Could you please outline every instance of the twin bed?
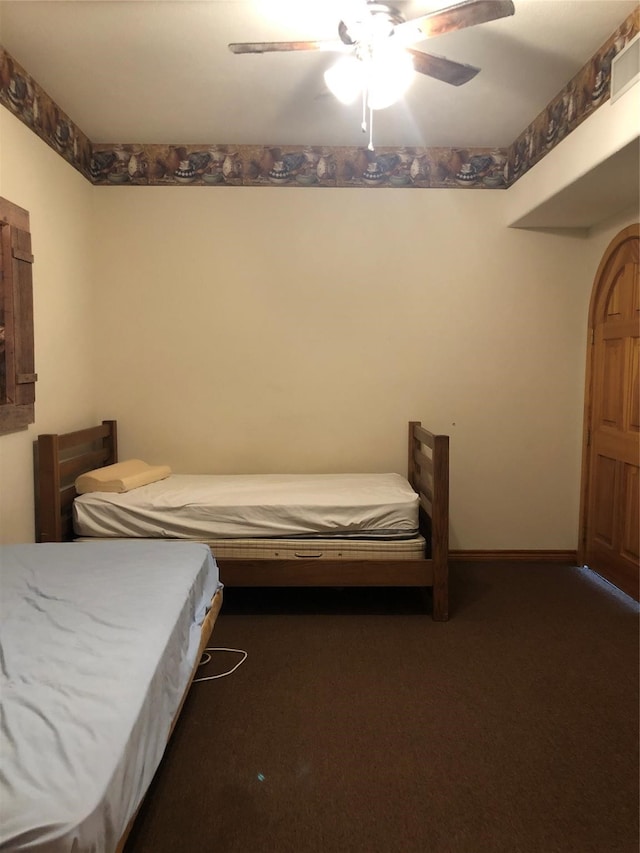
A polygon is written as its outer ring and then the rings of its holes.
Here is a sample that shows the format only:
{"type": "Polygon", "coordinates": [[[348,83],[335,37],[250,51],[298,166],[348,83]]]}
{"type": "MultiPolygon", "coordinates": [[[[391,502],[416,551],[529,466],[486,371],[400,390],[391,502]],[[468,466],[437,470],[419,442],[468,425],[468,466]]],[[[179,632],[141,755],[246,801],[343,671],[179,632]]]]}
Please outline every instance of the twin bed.
{"type": "Polygon", "coordinates": [[[215,562],[208,547],[194,542],[139,542],[107,542],[83,546],[73,543],[11,545],[0,548],[1,584],[0,610],[1,692],[0,850],[36,853],[111,853],[121,851],[136,813],[157,768],[221,606],[222,591],[215,562]]]}
{"type": "Polygon", "coordinates": [[[448,436],[433,434],[416,421],[408,424],[408,477],[392,474],[259,476],[174,475],[123,493],[92,492],[78,496],[77,479],[104,466],[112,466],[118,461],[116,421],[105,421],[100,425],[72,433],[39,435],[36,460],[37,540],[44,542],[122,538],[194,539],[208,544],[216,559],[224,586],[296,586],[401,586],[430,587],[433,592],[432,618],[441,621],[448,619],[448,513],[449,487],[448,436]]]}
{"type": "Polygon", "coordinates": [[[448,619],[448,437],[433,434],[414,421],[409,424],[408,475],[363,475],[191,477],[169,474],[122,491],[100,491],[101,476],[118,463],[116,421],[104,421],[101,425],[63,435],[40,435],[36,447],[36,544],[7,546],[1,548],[2,589],[0,630],[2,694],[2,773],[0,777],[0,849],[10,851],[122,851],[133,820],[159,763],[216,620],[224,586],[410,586],[433,588],[433,619],[448,619]],[[77,488],[88,478],[97,482],[82,495],[77,488]]]}

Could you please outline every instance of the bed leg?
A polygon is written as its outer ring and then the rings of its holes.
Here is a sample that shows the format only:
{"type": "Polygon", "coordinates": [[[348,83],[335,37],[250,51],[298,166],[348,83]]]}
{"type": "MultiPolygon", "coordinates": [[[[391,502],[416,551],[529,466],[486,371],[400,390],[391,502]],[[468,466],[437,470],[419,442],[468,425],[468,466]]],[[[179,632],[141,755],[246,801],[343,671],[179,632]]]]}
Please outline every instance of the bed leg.
{"type": "Polygon", "coordinates": [[[449,617],[449,595],[448,572],[448,548],[446,544],[441,542],[439,546],[437,542],[434,549],[433,578],[432,595],[433,599],[432,616],[435,621],[447,621],[449,617]]]}
{"type": "Polygon", "coordinates": [[[448,592],[446,586],[444,588],[440,585],[433,587],[433,602],[432,617],[434,621],[447,621],[449,617],[448,608],[448,592]]]}
{"type": "Polygon", "coordinates": [[[432,529],[433,589],[433,619],[437,621],[447,621],[449,617],[448,592],[449,526],[449,437],[437,434],[434,438],[433,455],[433,498],[432,529]]]}

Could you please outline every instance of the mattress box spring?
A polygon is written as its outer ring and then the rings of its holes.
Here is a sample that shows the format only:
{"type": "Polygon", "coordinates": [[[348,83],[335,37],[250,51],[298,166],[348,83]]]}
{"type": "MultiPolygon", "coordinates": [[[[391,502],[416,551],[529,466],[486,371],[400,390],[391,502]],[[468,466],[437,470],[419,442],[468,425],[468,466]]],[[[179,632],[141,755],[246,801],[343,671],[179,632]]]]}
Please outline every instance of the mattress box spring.
{"type": "Polygon", "coordinates": [[[385,542],[381,541],[335,540],[288,540],[284,539],[264,540],[215,540],[207,542],[216,558],[221,559],[269,559],[292,560],[298,559],[361,560],[408,560],[423,559],[425,554],[425,541],[422,535],[409,540],[385,542]]]}
{"type": "MultiPolygon", "coordinates": [[[[265,559],[288,560],[304,559],[333,560],[424,560],[426,543],[423,536],[419,535],[408,540],[385,541],[300,539],[231,539],[201,540],[210,547],[215,559],[265,559]]],[[[81,538],[77,541],[108,541],[97,539],[81,538]]]]}

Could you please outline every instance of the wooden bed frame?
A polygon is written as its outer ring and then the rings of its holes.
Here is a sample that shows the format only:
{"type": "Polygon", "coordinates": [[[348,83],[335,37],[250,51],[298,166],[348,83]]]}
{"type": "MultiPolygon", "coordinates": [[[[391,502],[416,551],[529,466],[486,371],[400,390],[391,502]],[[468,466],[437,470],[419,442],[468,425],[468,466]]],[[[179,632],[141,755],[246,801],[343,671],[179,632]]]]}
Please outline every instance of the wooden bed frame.
{"type": "MultiPolygon", "coordinates": [[[[226,586],[272,587],[311,586],[398,586],[431,587],[433,594],[433,619],[446,622],[448,615],[449,456],[449,436],[432,434],[416,421],[410,421],[408,440],[408,480],[420,498],[420,531],[427,541],[427,553],[422,560],[339,560],[306,558],[288,560],[227,558],[218,560],[221,580],[226,586]]],[[[36,538],[37,542],[73,540],[72,505],[77,494],[74,484],[76,478],[87,471],[117,462],[117,422],[107,419],[101,425],[65,434],[44,434],[39,436],[35,446],[36,511],[36,538]]]]}

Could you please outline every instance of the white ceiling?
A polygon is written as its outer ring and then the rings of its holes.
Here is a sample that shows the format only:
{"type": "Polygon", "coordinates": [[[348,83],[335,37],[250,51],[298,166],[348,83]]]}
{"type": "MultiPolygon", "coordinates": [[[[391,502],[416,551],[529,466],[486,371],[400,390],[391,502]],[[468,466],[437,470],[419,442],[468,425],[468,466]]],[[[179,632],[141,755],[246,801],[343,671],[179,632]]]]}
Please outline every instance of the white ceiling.
{"type": "MultiPolygon", "coordinates": [[[[345,107],[325,91],[322,73],[336,58],[328,53],[310,52],[234,55],[227,49],[228,42],[333,39],[347,0],[95,0],[0,0],[0,42],[93,142],[254,144],[356,146],[364,144],[358,106],[345,107]]],[[[459,89],[418,74],[403,102],[374,115],[376,146],[508,146],[590,58],[639,3],[635,0],[515,0],[515,16],[435,38],[417,47],[483,69],[476,78],[459,89]]],[[[398,0],[395,4],[407,19],[451,4],[445,0],[398,0]]]]}

